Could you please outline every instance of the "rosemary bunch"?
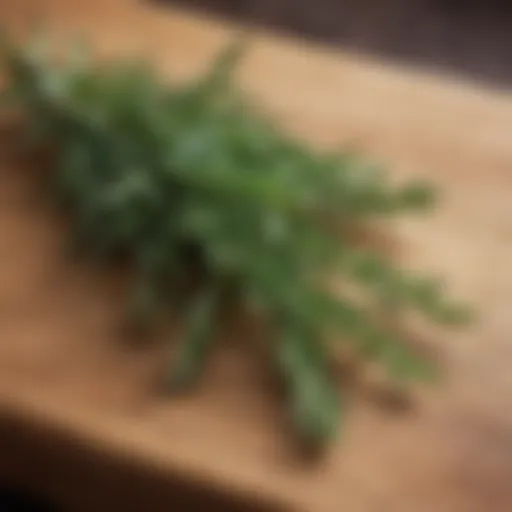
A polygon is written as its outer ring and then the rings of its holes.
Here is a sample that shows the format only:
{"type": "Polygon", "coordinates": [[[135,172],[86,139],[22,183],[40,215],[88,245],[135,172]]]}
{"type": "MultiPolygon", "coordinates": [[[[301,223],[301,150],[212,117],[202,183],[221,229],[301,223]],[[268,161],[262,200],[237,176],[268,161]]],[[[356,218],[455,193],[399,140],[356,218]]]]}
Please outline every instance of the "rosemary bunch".
{"type": "Polygon", "coordinates": [[[430,364],[413,352],[374,312],[377,305],[392,305],[394,311],[416,311],[435,322],[452,323],[464,318],[464,308],[445,299],[435,280],[407,274],[389,260],[354,241],[353,232],[379,218],[427,208],[432,204],[433,191],[422,182],[393,187],[382,172],[347,154],[323,154],[280,132],[271,122],[259,115],[233,85],[232,74],[240,52],[236,45],[225,50],[206,74],[184,85],[165,84],[143,63],[119,61],[93,65],[85,53],[72,52],[57,64],[40,41],[23,45],[4,43],[5,72],[10,82],[3,95],[23,113],[26,140],[52,148],[53,160],[52,188],[56,199],[72,221],[72,237],[85,252],[113,265],[127,260],[136,268],[131,313],[140,322],[150,321],[153,313],[181,293],[183,276],[193,274],[197,285],[186,297],[186,333],[171,363],[169,385],[182,388],[192,385],[201,373],[212,345],[221,307],[228,301],[254,312],[270,330],[265,343],[286,388],[291,418],[301,439],[314,446],[324,446],[336,434],[340,409],[338,387],[331,372],[331,339],[344,343],[366,359],[381,362],[393,378],[405,381],[430,374],[430,364]],[[331,291],[326,283],[336,277],[358,290],[358,295],[331,291]]]}

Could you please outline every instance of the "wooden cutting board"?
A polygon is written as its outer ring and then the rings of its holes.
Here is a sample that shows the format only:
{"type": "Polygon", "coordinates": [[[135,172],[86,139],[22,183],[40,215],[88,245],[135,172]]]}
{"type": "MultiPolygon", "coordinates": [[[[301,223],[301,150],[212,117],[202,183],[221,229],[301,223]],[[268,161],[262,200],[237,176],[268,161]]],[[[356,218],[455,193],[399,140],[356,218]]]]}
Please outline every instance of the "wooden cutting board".
{"type": "MultiPolygon", "coordinates": [[[[324,147],[354,144],[401,176],[424,176],[436,182],[443,192],[442,206],[432,218],[399,224],[405,263],[445,274],[452,293],[473,303],[479,311],[479,321],[464,333],[429,333],[429,343],[439,350],[446,370],[445,383],[432,391],[417,393],[412,411],[396,415],[378,404],[371,393],[356,395],[341,438],[325,461],[313,468],[298,464],[284,429],[278,401],[267,386],[264,374],[241,343],[229,347],[215,361],[196,396],[171,401],[156,394],[154,383],[164,362],[165,342],[130,350],[117,338],[119,308],[114,285],[91,271],[70,266],[62,260],[62,231],[34,198],[34,184],[26,168],[2,152],[0,186],[0,476],[48,492],[73,510],[167,510],[177,503],[176,491],[186,492],[190,501],[178,510],[206,509],[225,496],[245,510],[254,507],[326,512],[504,512],[512,510],[512,372],[512,267],[512,95],[375,62],[361,57],[259,33],[240,71],[240,83],[290,131],[324,147]]],[[[157,9],[129,0],[22,1],[0,0],[0,18],[15,28],[30,16],[43,17],[61,31],[87,34],[104,54],[144,54],[155,60],[164,72],[186,76],[203,70],[213,56],[236,31],[231,27],[166,8],[157,9]]]]}

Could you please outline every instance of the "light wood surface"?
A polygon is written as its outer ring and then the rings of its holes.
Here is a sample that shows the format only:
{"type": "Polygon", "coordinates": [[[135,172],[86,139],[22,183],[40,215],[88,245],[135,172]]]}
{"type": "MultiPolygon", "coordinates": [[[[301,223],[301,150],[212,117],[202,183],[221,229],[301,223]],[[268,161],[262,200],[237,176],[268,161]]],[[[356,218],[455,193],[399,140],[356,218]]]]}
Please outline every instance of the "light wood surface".
{"type": "MultiPolygon", "coordinates": [[[[473,302],[479,310],[479,321],[465,333],[435,333],[430,342],[441,351],[447,379],[439,388],[417,394],[414,411],[396,416],[366,399],[356,396],[340,441],[321,465],[308,469],[297,464],[283,429],[277,401],[265,384],[261,369],[241,346],[215,361],[200,392],[189,400],[169,401],[155,394],[153,383],[162,365],[165,343],[128,351],[115,336],[117,321],[113,287],[100,277],[66,266],[61,257],[61,230],[30,200],[33,189],[26,169],[3,158],[0,185],[0,420],[44,427],[58,439],[68,438],[112,457],[127,460],[172,479],[178,472],[201,484],[219,487],[252,500],[280,504],[298,510],[321,512],[504,512],[512,510],[512,316],[512,95],[505,91],[492,91],[420,73],[398,69],[358,57],[265,34],[257,36],[240,73],[241,84],[289,130],[320,145],[356,144],[399,176],[427,176],[444,190],[442,207],[432,218],[398,225],[404,240],[403,258],[410,264],[445,274],[453,294],[473,302]]],[[[130,0],[20,1],[0,0],[0,17],[13,27],[38,10],[58,28],[90,35],[101,50],[107,53],[140,53],[151,56],[165,72],[183,75],[198,72],[233,33],[231,28],[169,9],[157,10],[130,0]]]]}

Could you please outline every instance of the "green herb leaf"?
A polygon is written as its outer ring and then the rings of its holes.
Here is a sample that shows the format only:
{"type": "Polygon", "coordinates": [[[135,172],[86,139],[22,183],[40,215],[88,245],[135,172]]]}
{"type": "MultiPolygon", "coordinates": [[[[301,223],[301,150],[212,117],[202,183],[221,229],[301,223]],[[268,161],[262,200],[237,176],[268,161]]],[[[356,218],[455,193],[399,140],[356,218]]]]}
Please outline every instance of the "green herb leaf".
{"type": "Polygon", "coordinates": [[[214,339],[221,294],[228,288],[241,308],[247,307],[274,328],[272,354],[286,385],[290,415],[301,441],[323,447],[335,437],[341,411],[340,392],[330,369],[332,356],[326,345],[326,336],[351,346],[363,359],[380,362],[393,380],[425,379],[436,373],[432,364],[414,351],[374,312],[376,304],[393,307],[394,314],[408,310],[439,324],[467,321],[465,308],[447,299],[438,281],[403,271],[395,262],[377,252],[369,252],[353,236],[361,226],[370,228],[391,216],[431,208],[436,194],[430,185],[418,181],[395,185],[382,169],[348,152],[322,153],[283,133],[237,89],[233,75],[244,49],[240,41],[226,48],[205,75],[182,85],[163,83],[146,62],[118,61],[94,64],[85,48],[73,47],[65,59],[53,61],[50,40],[19,46],[4,38],[1,47],[8,82],[4,94],[27,120],[22,135],[52,150],[54,171],[49,180],[54,188],[56,201],[69,220],[71,238],[84,253],[110,265],[131,265],[135,282],[129,321],[148,325],[170,296],[187,307],[186,330],[168,377],[169,388],[189,388],[201,375],[214,339]],[[346,288],[339,296],[324,285],[332,276],[341,277],[346,288]],[[194,297],[191,302],[180,282],[190,283],[194,297]]]}

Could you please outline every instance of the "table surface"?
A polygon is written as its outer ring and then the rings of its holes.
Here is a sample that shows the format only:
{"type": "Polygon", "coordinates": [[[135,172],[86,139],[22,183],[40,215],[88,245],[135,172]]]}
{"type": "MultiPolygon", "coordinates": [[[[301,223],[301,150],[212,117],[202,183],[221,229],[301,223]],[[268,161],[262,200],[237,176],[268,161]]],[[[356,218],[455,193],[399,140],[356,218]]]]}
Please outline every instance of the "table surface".
{"type": "MultiPolygon", "coordinates": [[[[297,465],[274,400],[260,369],[243,349],[231,348],[213,363],[202,389],[191,399],[170,401],[155,394],[154,381],[162,366],[165,340],[137,350],[127,350],[115,337],[119,308],[112,298],[116,288],[94,273],[65,266],[61,254],[61,231],[30,199],[33,189],[23,168],[2,159],[0,200],[0,419],[15,414],[28,424],[44,424],[60,435],[72,435],[112,456],[126,456],[157,468],[163,474],[179,471],[209,485],[220,486],[250,498],[261,497],[299,510],[369,512],[495,512],[512,510],[512,416],[511,399],[512,317],[508,314],[512,303],[512,95],[505,91],[488,90],[409,70],[400,69],[358,56],[259,33],[240,71],[240,83],[290,131],[326,148],[353,143],[394,171],[397,177],[426,176],[443,189],[443,205],[433,217],[397,225],[404,241],[401,256],[410,264],[447,275],[453,295],[469,300],[479,309],[479,320],[464,333],[430,333],[429,343],[440,350],[446,371],[445,383],[433,390],[417,392],[414,410],[402,415],[392,414],[367,396],[356,396],[342,436],[325,461],[313,469],[297,465]]],[[[54,26],[73,34],[78,31],[91,36],[100,51],[111,54],[136,53],[151,56],[164,72],[185,76],[198,72],[234,33],[233,28],[168,8],[155,9],[130,0],[0,1],[0,16],[14,27],[29,13],[42,12],[54,26]]]]}

